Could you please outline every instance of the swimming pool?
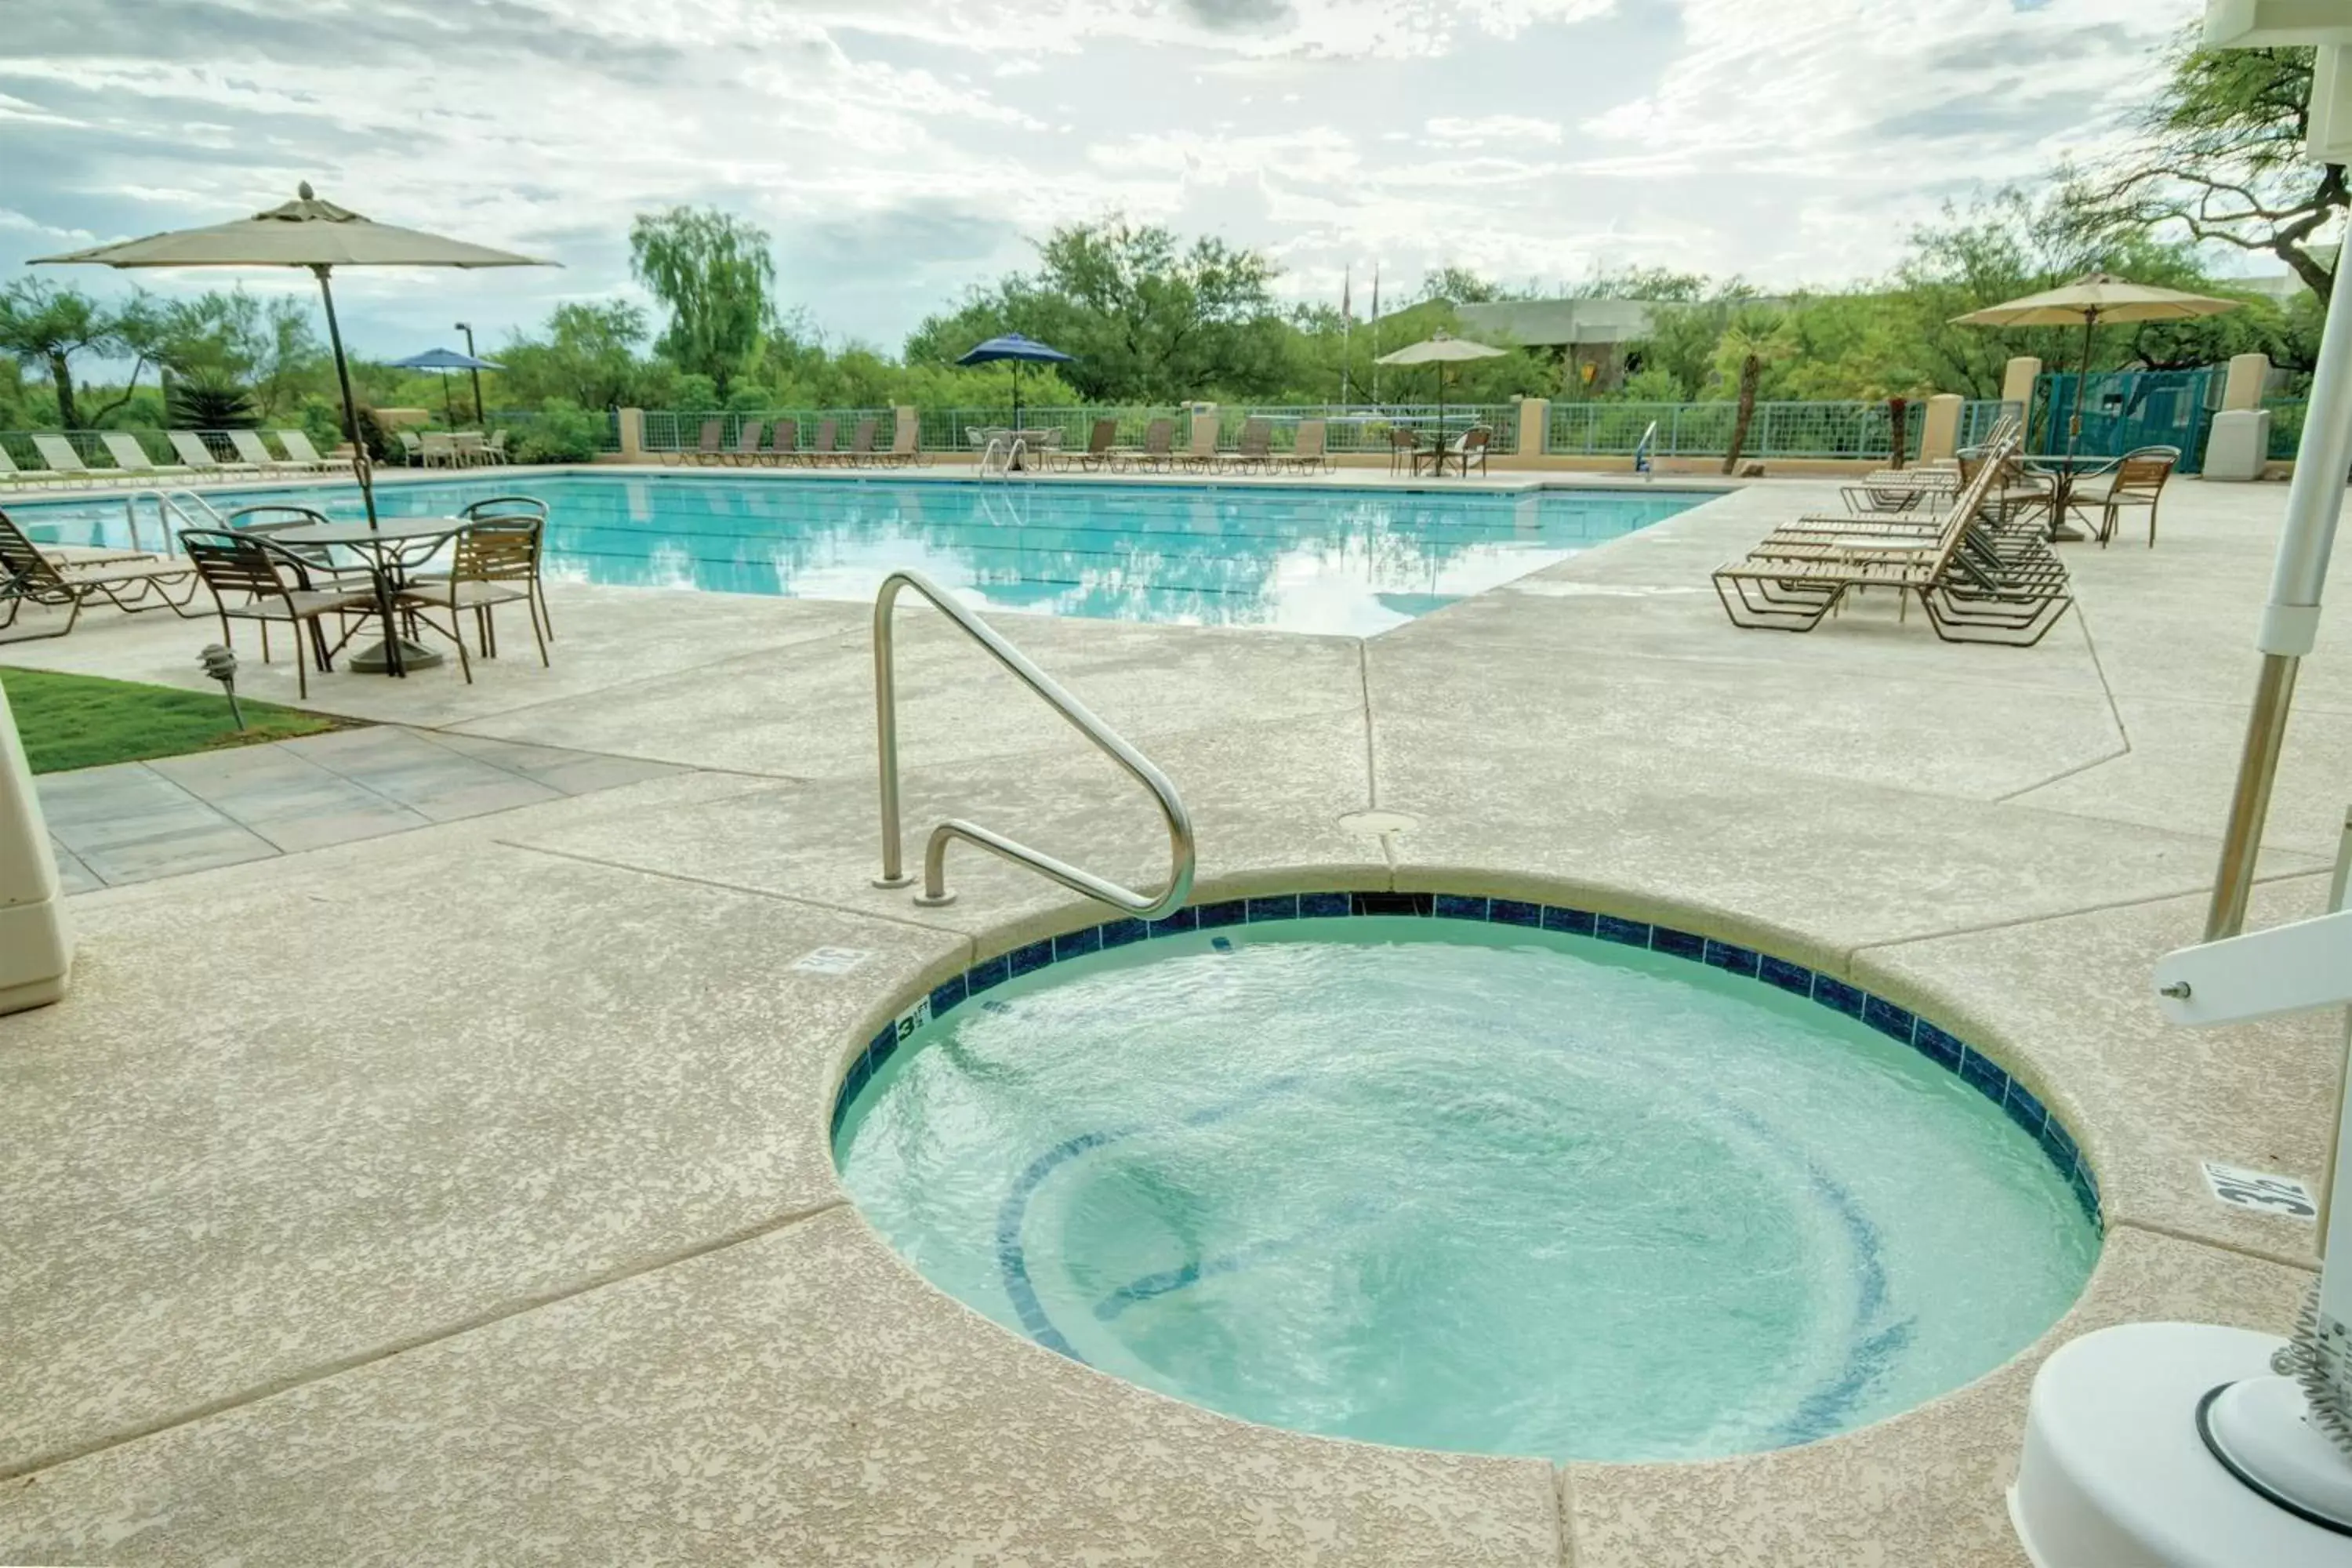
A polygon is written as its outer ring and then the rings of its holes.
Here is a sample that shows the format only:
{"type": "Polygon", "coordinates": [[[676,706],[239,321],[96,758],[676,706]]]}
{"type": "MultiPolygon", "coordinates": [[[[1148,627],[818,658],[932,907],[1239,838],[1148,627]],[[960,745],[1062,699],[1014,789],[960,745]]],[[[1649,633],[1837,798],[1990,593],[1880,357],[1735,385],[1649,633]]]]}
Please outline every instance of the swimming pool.
{"type": "MultiPolygon", "coordinates": [[[[1706,492],[1591,489],[1523,492],[1099,484],[1009,485],[940,479],[768,479],[701,474],[655,477],[562,474],[380,485],[379,510],[387,516],[447,515],[471,500],[520,490],[550,502],[550,574],[588,583],[869,601],[887,572],[912,567],[961,592],[974,607],[1138,622],[1251,626],[1314,633],[1371,636],[1709,500],[1706,492]]],[[[11,512],[42,542],[130,544],[121,502],[67,500],[11,503],[11,512]]],[[[356,487],[342,485],[205,494],[216,508],[289,500],[341,516],[360,516],[356,487]]]]}
{"type": "Polygon", "coordinates": [[[2099,1249],[2095,1186],[2064,1128],[2000,1068],[1909,1011],[1802,967],[1667,927],[1484,897],[1308,894],[1209,905],[1151,927],[1120,921],[986,961],[942,984],[856,1058],[835,1110],[835,1158],[858,1209],[928,1279],[1020,1334],[1129,1381],[1237,1416],[1313,1433],[1457,1451],[1617,1461],[1689,1459],[1798,1444],[1877,1420],[1984,1374],[2032,1343],[2078,1296],[2099,1249]]]}

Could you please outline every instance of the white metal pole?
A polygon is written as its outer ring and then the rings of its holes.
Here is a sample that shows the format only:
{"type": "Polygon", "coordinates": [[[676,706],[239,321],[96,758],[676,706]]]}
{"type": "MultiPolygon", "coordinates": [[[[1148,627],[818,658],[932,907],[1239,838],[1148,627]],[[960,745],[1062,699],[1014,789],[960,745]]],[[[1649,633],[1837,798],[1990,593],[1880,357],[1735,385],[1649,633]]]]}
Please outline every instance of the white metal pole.
{"type": "Polygon", "coordinates": [[[2289,713],[2299,660],[2315,646],[2324,585],[2352,458],[2352,286],[2333,288],[2287,503],[2270,593],[2257,637],[2262,662],[2222,845],[2205,934],[2209,942],[2242,931],[2273,784],[2289,713]]]}

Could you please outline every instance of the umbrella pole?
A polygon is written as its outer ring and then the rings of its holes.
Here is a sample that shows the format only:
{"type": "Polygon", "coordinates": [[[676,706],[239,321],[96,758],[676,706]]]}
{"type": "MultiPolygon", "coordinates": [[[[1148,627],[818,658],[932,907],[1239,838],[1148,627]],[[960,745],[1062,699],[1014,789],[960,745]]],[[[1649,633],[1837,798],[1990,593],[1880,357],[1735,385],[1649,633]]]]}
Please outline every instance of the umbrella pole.
{"type": "Polygon", "coordinates": [[[361,436],[347,361],[332,299],[328,265],[313,265],[312,269],[320,281],[333,358],[344,408],[346,432],[352,444],[354,470],[362,493],[363,507],[370,530],[379,527],[366,446],[361,436]]]}
{"type": "Polygon", "coordinates": [[[2352,459],[2352,288],[2338,288],[2331,295],[2285,510],[2270,593],[2256,638],[2262,659],[2208,914],[2204,939],[2209,942],[2237,935],[2243,929],[2263,828],[2301,658],[2315,647],[2322,595],[2352,459]]]}
{"type": "Polygon", "coordinates": [[[443,376],[445,394],[445,414],[452,429],[457,428],[454,412],[454,405],[446,370],[443,376]]]}

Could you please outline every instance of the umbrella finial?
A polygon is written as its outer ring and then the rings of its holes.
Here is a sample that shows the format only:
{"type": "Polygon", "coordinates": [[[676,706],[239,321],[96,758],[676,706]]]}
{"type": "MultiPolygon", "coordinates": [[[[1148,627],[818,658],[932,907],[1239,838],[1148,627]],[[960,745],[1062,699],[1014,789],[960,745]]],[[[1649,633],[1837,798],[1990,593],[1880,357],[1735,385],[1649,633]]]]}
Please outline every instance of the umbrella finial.
{"type": "Polygon", "coordinates": [[[314,199],[314,193],[312,185],[306,180],[298,183],[298,198],[307,201],[314,199]]]}

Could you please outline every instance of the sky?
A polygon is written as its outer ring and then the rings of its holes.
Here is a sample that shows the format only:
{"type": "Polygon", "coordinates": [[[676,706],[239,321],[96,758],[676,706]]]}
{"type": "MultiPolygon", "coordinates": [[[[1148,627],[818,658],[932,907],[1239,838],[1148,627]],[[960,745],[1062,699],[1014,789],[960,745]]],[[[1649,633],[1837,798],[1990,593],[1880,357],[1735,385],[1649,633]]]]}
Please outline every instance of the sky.
{"type": "MultiPolygon", "coordinates": [[[[1454,262],[1521,286],[1637,264],[1740,276],[1770,290],[1842,284],[1882,271],[1939,204],[2099,153],[2161,78],[2157,53],[2199,0],[0,0],[0,283],[31,256],[246,215],[290,197],[299,180],[364,216],[522,251],[562,266],[498,272],[354,271],[338,278],[338,300],[354,350],[387,357],[453,342],[461,318],[490,346],[566,300],[632,296],[625,237],[632,215],[677,204],[718,205],[772,234],[782,303],[802,308],[829,339],[895,349],[923,316],[1016,268],[1053,226],[1115,213],[1261,248],[1280,267],[1283,295],[1337,302],[1352,268],[1351,305],[1366,316],[1376,264],[1385,300],[1411,295],[1424,270],[1454,262]]],[[[280,273],[57,271],[89,289],[303,288],[280,273]]]]}

